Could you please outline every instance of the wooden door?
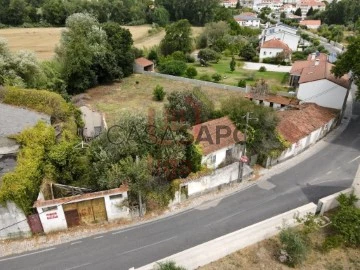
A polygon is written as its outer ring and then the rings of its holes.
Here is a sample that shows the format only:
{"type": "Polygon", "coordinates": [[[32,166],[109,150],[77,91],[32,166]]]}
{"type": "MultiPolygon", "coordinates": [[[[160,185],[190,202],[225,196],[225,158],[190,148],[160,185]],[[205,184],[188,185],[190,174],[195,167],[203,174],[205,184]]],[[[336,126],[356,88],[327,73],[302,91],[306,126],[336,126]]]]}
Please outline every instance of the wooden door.
{"type": "Polygon", "coordinates": [[[102,222],[107,220],[107,215],[106,211],[104,198],[99,198],[91,201],[94,215],[94,221],[97,222],[102,222]]]}

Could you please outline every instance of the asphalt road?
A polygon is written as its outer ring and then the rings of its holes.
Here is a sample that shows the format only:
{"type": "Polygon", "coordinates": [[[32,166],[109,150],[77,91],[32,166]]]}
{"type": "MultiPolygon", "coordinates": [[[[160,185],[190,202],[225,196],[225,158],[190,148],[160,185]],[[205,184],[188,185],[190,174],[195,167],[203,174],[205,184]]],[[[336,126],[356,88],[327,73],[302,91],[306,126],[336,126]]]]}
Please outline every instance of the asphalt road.
{"type": "Polygon", "coordinates": [[[266,181],[265,185],[256,185],[227,197],[221,200],[213,201],[170,217],[134,227],[87,238],[41,250],[9,257],[0,258],[0,269],[49,269],[53,270],[88,269],[127,269],[144,265],[202,243],[278,214],[310,202],[317,203],[318,199],[349,187],[356,172],[360,159],[360,104],[355,104],[352,120],[347,128],[340,136],[329,142],[324,149],[302,162],[280,174],[275,175],[266,181]]]}

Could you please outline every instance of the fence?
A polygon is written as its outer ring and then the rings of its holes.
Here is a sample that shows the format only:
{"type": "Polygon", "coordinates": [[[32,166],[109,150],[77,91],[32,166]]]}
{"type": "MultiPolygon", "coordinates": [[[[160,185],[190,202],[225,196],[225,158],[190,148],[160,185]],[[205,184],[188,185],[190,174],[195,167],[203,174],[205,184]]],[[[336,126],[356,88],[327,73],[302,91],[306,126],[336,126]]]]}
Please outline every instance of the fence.
{"type": "MultiPolygon", "coordinates": [[[[195,269],[199,267],[210,263],[248,246],[273,236],[279,233],[279,229],[285,226],[295,226],[298,224],[294,218],[298,217],[300,218],[306,216],[306,214],[310,213],[314,214],[317,207],[313,202],[308,204],[276,216],[255,224],[234,232],[199,245],[189,249],[163,259],[158,262],[173,261],[187,269],[195,269]]],[[[158,264],[155,262],[139,268],[137,270],[152,270],[158,264]]]]}
{"type": "Polygon", "coordinates": [[[239,92],[248,93],[247,88],[238,87],[229,85],[227,85],[216,83],[205,81],[193,79],[189,79],[189,78],[175,76],[159,73],[154,72],[143,71],[138,73],[144,74],[155,77],[160,77],[168,79],[173,80],[184,82],[196,85],[197,86],[205,86],[212,87],[224,90],[238,91],[239,92]]]}

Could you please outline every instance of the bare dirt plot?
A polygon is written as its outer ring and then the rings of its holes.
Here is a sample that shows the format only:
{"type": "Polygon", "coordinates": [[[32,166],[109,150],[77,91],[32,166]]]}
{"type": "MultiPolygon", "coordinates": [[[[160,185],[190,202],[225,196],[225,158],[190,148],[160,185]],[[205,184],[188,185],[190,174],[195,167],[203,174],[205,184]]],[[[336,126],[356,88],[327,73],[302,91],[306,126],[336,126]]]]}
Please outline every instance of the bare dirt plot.
{"type": "MultiPolygon", "coordinates": [[[[49,60],[55,55],[54,51],[60,40],[61,32],[66,28],[9,28],[7,29],[0,29],[0,38],[4,38],[8,41],[9,47],[11,51],[27,50],[34,51],[39,60],[49,60]]],[[[124,28],[129,29],[133,37],[135,47],[142,48],[146,47],[148,48],[160,43],[161,39],[165,36],[165,31],[163,30],[155,34],[151,35],[147,32],[151,29],[151,25],[142,25],[138,26],[124,26],[124,28]]],[[[203,28],[201,27],[192,27],[194,37],[198,36],[201,32],[203,28]]]]}
{"type": "MultiPolygon", "coordinates": [[[[153,90],[156,85],[162,85],[167,94],[173,91],[180,91],[191,90],[196,86],[183,82],[170,80],[158,77],[153,77],[142,74],[135,74],[130,77],[126,78],[121,82],[104,86],[100,86],[90,89],[86,92],[89,97],[84,102],[93,108],[105,113],[108,124],[111,125],[116,123],[122,113],[127,112],[141,113],[146,114],[150,108],[160,111],[163,110],[164,102],[158,102],[153,100],[153,90]]],[[[219,108],[222,101],[230,97],[242,95],[242,94],[234,91],[222,90],[210,87],[203,87],[201,88],[214,102],[216,107],[219,108]]]]}
{"type": "Polygon", "coordinates": [[[8,29],[0,29],[0,38],[5,38],[8,42],[9,47],[11,51],[28,50],[34,51],[37,57],[41,60],[50,59],[54,54],[55,47],[59,43],[61,32],[64,28],[10,28],[8,29]]]}

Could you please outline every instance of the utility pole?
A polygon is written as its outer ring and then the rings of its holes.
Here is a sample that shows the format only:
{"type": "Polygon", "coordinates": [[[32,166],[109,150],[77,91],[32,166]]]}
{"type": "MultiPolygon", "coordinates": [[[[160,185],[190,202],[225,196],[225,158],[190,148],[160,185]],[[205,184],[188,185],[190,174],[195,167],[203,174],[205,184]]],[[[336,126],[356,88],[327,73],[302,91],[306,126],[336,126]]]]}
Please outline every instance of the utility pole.
{"type": "Polygon", "coordinates": [[[242,156],[239,161],[239,174],[238,178],[240,183],[243,179],[244,163],[247,163],[243,161],[242,158],[244,155],[246,158],[246,148],[247,136],[247,132],[249,121],[250,120],[258,120],[258,118],[253,118],[249,115],[251,115],[251,112],[247,112],[245,116],[243,117],[246,117],[246,122],[244,136],[244,146],[242,156]]]}

